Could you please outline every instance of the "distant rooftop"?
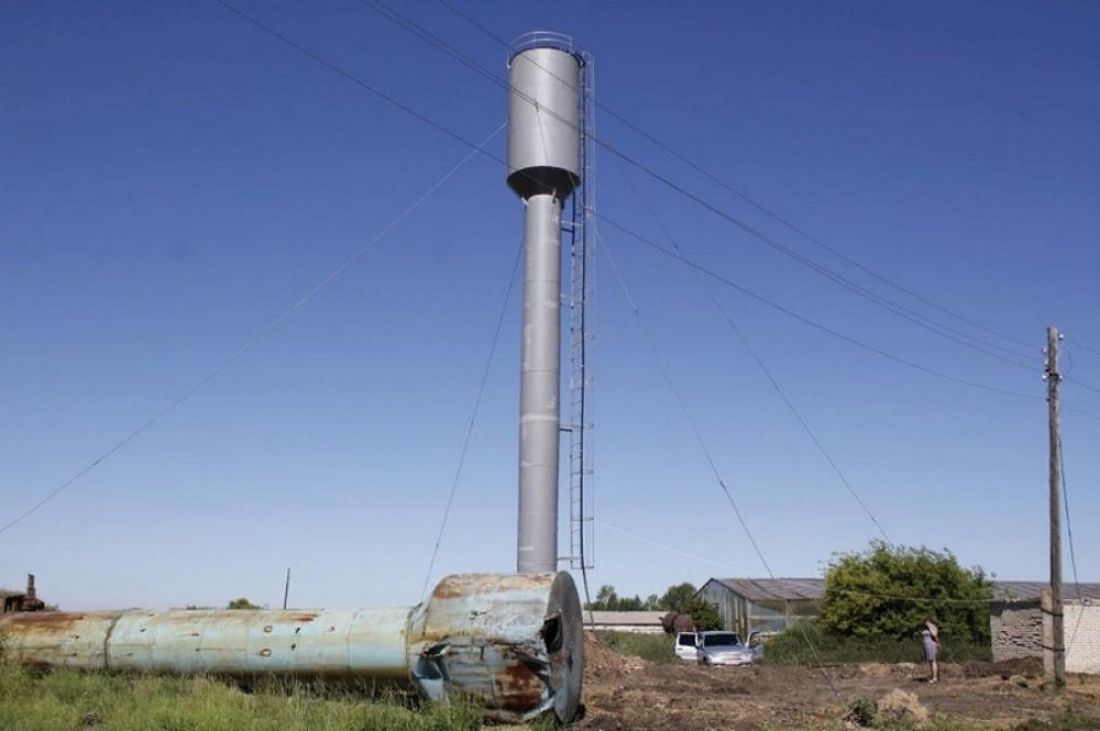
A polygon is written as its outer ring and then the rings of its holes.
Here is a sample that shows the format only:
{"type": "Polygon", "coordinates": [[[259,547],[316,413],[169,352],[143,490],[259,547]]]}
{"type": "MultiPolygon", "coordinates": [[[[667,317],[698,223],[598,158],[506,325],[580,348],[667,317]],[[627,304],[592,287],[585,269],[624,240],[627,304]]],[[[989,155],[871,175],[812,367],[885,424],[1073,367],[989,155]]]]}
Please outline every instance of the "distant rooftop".
{"type": "Polygon", "coordinates": [[[751,601],[784,600],[817,600],[822,598],[824,593],[824,579],[820,578],[716,578],[711,580],[724,585],[732,591],[751,601]]]}
{"type": "MultiPolygon", "coordinates": [[[[819,600],[824,596],[824,578],[711,578],[741,596],[751,601],[785,600],[789,601],[808,600],[819,600]]],[[[998,600],[1037,600],[1048,583],[1043,581],[994,580],[994,598],[998,600]]],[[[1100,583],[1064,583],[1062,592],[1065,599],[1083,598],[1100,599],[1100,583]]]]}
{"type": "MultiPolygon", "coordinates": [[[[999,600],[1031,600],[1040,598],[1042,590],[1049,586],[1049,582],[1042,581],[1000,580],[994,580],[995,598],[999,600]]],[[[1089,583],[1083,582],[1079,584],[1063,582],[1062,587],[1062,599],[1074,599],[1079,597],[1078,589],[1082,598],[1095,599],[1100,599],[1100,583],[1089,583]]]]}
{"type": "Polygon", "coordinates": [[[590,612],[586,610],[583,614],[585,624],[591,624],[590,615],[595,625],[606,626],[610,625],[623,626],[645,626],[660,625],[661,618],[666,612],[645,610],[639,611],[603,611],[599,610],[590,612]]]}

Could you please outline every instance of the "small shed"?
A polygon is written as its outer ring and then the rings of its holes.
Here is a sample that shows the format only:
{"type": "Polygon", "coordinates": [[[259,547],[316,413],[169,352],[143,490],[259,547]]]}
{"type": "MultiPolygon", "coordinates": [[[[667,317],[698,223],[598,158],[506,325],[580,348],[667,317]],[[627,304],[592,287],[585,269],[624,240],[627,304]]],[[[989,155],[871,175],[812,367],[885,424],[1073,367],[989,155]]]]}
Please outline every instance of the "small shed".
{"type": "Polygon", "coordinates": [[[710,578],[696,594],[719,607],[725,629],[738,632],[744,637],[755,631],[769,633],[780,632],[797,622],[816,619],[820,614],[825,584],[823,578],[710,578]]]}
{"type": "Polygon", "coordinates": [[[651,634],[657,634],[665,632],[661,623],[661,618],[664,613],[659,611],[586,611],[583,613],[585,629],[601,631],[612,631],[651,634]]]}
{"type": "MultiPolygon", "coordinates": [[[[1050,584],[1039,581],[995,581],[994,601],[990,602],[990,630],[993,660],[998,661],[1029,657],[1042,657],[1044,650],[1044,632],[1049,631],[1049,619],[1042,610],[1042,593],[1050,584]]],[[[1066,584],[1062,588],[1062,596],[1065,603],[1064,623],[1066,628],[1067,670],[1071,672],[1100,673],[1100,583],[1066,584]]]]}

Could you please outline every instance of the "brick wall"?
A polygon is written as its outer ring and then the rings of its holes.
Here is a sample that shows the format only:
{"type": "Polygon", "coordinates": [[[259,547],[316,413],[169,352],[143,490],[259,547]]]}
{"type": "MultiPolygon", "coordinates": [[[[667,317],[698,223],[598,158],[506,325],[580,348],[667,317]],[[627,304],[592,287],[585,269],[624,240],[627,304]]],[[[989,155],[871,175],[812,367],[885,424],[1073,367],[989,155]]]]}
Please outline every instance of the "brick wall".
{"type": "Polygon", "coordinates": [[[1067,647],[1066,662],[1066,672],[1100,674],[1100,601],[1087,599],[1077,600],[1067,599],[1064,603],[1065,638],[1067,647]]]}
{"type": "Polygon", "coordinates": [[[1028,657],[1042,657],[1043,618],[1040,601],[1010,601],[992,602],[990,609],[990,625],[993,661],[1000,661],[1028,657]]]}

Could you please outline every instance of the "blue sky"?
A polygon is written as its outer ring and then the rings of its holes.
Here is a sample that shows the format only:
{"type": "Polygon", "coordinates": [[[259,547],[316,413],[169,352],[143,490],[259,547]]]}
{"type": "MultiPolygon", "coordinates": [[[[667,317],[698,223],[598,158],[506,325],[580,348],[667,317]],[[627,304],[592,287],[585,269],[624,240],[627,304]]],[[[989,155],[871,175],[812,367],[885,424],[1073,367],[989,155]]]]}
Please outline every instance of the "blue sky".
{"type": "MultiPolygon", "coordinates": [[[[937,370],[1040,398],[1044,327],[1055,322],[1066,332],[1065,372],[1100,385],[1098,302],[1100,199],[1100,10],[1085,3],[463,3],[459,6],[504,38],[545,27],[568,33],[596,56],[599,101],[858,262],[982,324],[1030,343],[1030,371],[960,346],[877,309],[605,153],[597,156],[599,210],[659,240],[666,225],[690,258],[820,323],[937,370]]],[[[48,3],[0,9],[0,165],[0,320],[6,341],[0,367],[1,524],[23,511],[203,377],[361,247],[469,151],[212,3],[48,3]]],[[[292,603],[337,606],[413,603],[418,597],[522,229],[522,212],[497,162],[480,156],[245,357],[30,518],[0,536],[0,584],[17,585],[33,570],[45,596],[69,608],[219,604],[237,595],[277,604],[286,566],[294,567],[292,603]]],[[[762,573],[644,339],[649,332],[776,574],[816,574],[832,553],[863,548],[875,530],[726,327],[693,272],[603,225],[600,232],[641,310],[640,328],[603,257],[597,260],[594,445],[599,530],[593,582],[644,595],[680,581],[762,573]]],[[[1005,578],[1043,578],[1046,570],[1046,403],[1007,397],[935,378],[850,346],[719,285],[718,296],[895,542],[942,547],[1005,578]]],[[[483,140],[505,120],[505,92],[353,0],[302,3],[239,1],[244,10],[468,139],[483,140]]],[[[518,299],[513,295],[436,573],[514,569],[518,299]]],[[[597,135],[722,209],[867,287],[977,336],[1016,347],[909,300],[780,225],[603,114],[597,135]]],[[[1067,411],[1063,440],[1081,578],[1099,579],[1098,420],[1067,411]]],[[[486,66],[504,72],[504,50],[433,0],[414,0],[399,8],[486,66]]],[[[1100,395],[1066,383],[1064,404],[1100,415],[1100,395]]]]}

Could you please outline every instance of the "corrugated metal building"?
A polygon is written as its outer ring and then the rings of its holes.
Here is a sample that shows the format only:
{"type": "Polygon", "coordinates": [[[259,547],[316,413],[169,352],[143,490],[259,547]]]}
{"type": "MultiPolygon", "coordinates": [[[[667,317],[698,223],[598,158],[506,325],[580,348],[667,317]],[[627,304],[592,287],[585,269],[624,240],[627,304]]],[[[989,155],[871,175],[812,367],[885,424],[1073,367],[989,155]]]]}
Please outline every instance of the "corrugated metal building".
{"type": "MultiPolygon", "coordinates": [[[[779,632],[798,621],[811,620],[819,616],[825,585],[824,578],[787,578],[765,579],[743,578],[710,578],[697,593],[718,607],[725,628],[738,632],[745,636],[754,631],[779,632]]],[[[1042,591],[1049,584],[1041,581],[995,580],[994,585],[994,601],[991,606],[996,636],[998,630],[996,615],[1017,603],[1036,608],[1042,591]]],[[[1100,584],[1083,584],[1080,587],[1082,597],[1100,599],[1100,584]]],[[[1077,585],[1066,584],[1062,596],[1069,599],[1077,597],[1077,585]]]]}
{"type": "Polygon", "coordinates": [[[744,638],[754,631],[779,632],[796,622],[813,619],[820,615],[821,600],[824,594],[824,578],[787,578],[765,579],[739,578],[711,578],[696,593],[717,606],[722,617],[724,628],[739,632],[744,638]]]}

